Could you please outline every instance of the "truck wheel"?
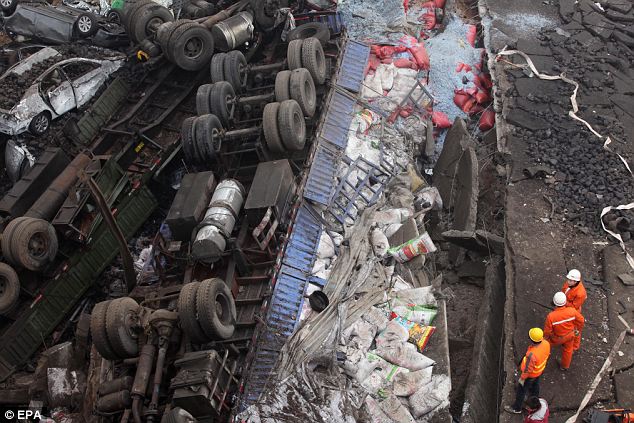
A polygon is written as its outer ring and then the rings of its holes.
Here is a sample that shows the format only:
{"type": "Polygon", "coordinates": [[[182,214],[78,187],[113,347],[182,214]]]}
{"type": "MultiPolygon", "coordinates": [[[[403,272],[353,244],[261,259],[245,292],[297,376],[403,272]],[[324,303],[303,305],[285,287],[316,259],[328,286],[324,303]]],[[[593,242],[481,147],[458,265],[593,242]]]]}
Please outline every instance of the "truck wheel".
{"type": "Polygon", "coordinates": [[[275,84],[275,97],[277,102],[279,102],[290,99],[290,83],[291,71],[285,70],[286,71],[281,71],[276,75],[275,84]]]}
{"type": "Polygon", "coordinates": [[[54,260],[58,250],[58,241],[57,236],[53,227],[50,223],[44,220],[35,218],[27,218],[19,222],[19,223],[11,237],[10,242],[11,255],[16,264],[33,271],[38,271],[43,269],[47,265],[54,260]]]}
{"type": "Polygon", "coordinates": [[[287,36],[287,41],[297,40],[301,40],[312,37],[317,38],[323,44],[327,43],[330,39],[330,32],[328,27],[326,24],[319,22],[311,22],[299,26],[289,32],[287,36]]]}
{"type": "Polygon", "coordinates": [[[167,44],[169,34],[172,29],[174,22],[166,22],[161,24],[157,30],[155,39],[157,43],[161,46],[161,50],[163,50],[163,46],[167,44]]]}
{"type": "Polygon", "coordinates": [[[196,98],[196,107],[197,115],[202,115],[212,113],[210,109],[210,95],[212,88],[212,84],[204,84],[199,87],[197,91],[196,98]]]}
{"type": "Polygon", "coordinates": [[[132,358],[137,356],[139,352],[138,343],[138,334],[135,329],[140,325],[139,316],[139,306],[137,302],[131,298],[127,297],[123,297],[111,301],[107,308],[106,315],[106,330],[107,338],[112,349],[120,358],[132,358]]]}
{"type": "Polygon", "coordinates": [[[145,6],[137,11],[130,22],[131,30],[129,34],[134,43],[139,43],[155,34],[162,23],[173,21],[173,17],[170,11],[165,7],[155,4],[151,4],[145,6]]]}
{"type": "Polygon", "coordinates": [[[196,19],[204,16],[204,12],[201,8],[194,4],[187,4],[183,9],[184,12],[187,17],[191,19],[196,19]]]}
{"type": "MultiPolygon", "coordinates": [[[[173,41],[176,30],[182,26],[186,24],[193,23],[188,20],[176,20],[172,24],[167,30],[165,34],[163,34],[163,40],[160,44],[164,55],[169,61],[173,62],[173,59],[170,54],[171,48],[170,46],[173,41]]],[[[158,33],[157,36],[158,39],[158,33]]]]}
{"type": "Polygon", "coordinates": [[[92,14],[88,13],[81,13],[75,22],[75,28],[78,34],[81,38],[85,38],[89,37],[93,35],[97,32],[98,28],[97,20],[92,14]]]}
{"type": "Polygon", "coordinates": [[[41,112],[32,119],[29,125],[29,132],[34,135],[39,136],[43,135],[49,130],[51,122],[51,115],[47,112],[41,112]]]}
{"type": "Polygon", "coordinates": [[[235,303],[232,294],[227,285],[223,280],[215,278],[202,281],[197,293],[196,304],[196,308],[201,326],[206,335],[211,339],[218,339],[225,340],[230,338],[235,331],[236,313],[235,303]]]}
{"type": "Polygon", "coordinates": [[[6,17],[10,15],[14,12],[18,2],[18,0],[0,0],[0,9],[6,17]]]}
{"type": "Polygon", "coordinates": [[[192,165],[194,162],[193,139],[192,134],[193,123],[196,118],[194,117],[189,117],[184,120],[182,125],[181,134],[181,142],[184,158],[186,163],[192,165]]]}
{"type": "Polygon", "coordinates": [[[203,0],[193,0],[191,3],[199,7],[203,12],[203,16],[209,16],[214,14],[216,10],[216,8],[214,4],[203,0]]]}
{"type": "Polygon", "coordinates": [[[128,35],[130,34],[130,23],[134,15],[138,10],[146,5],[151,5],[153,2],[150,0],[126,0],[124,4],[122,11],[122,23],[128,35]]]}
{"type": "Polygon", "coordinates": [[[225,53],[217,53],[212,56],[210,68],[211,78],[212,83],[214,83],[226,80],[224,74],[224,62],[226,58],[227,54],[225,53]]]}
{"type": "Polygon", "coordinates": [[[229,82],[237,93],[243,92],[246,87],[247,81],[247,64],[246,59],[242,53],[236,49],[227,53],[227,55],[224,60],[224,79],[229,82]]]}
{"type": "Polygon", "coordinates": [[[27,217],[22,216],[13,219],[8,223],[3,232],[1,237],[0,244],[5,261],[7,261],[10,263],[16,263],[16,259],[12,255],[11,241],[14,235],[15,230],[19,225],[21,221],[28,219],[27,217]]]}
{"type": "Polygon", "coordinates": [[[303,149],[306,137],[306,130],[304,118],[301,108],[296,100],[286,100],[280,104],[280,107],[278,113],[278,125],[282,141],[287,150],[292,151],[299,151],[303,149]]]}
{"type": "Polygon", "coordinates": [[[93,308],[91,315],[90,326],[90,330],[92,338],[92,341],[100,355],[107,360],[114,360],[119,358],[112,348],[108,340],[106,330],[106,319],[107,309],[111,301],[103,301],[96,304],[93,308]]]}
{"type": "Polygon", "coordinates": [[[0,263],[0,315],[4,315],[12,311],[17,304],[20,292],[20,284],[18,276],[14,269],[5,263],[0,263]]]}
{"type": "Polygon", "coordinates": [[[176,29],[170,43],[171,47],[170,54],[173,59],[174,63],[183,69],[192,71],[199,70],[208,64],[213,54],[214,46],[213,38],[210,31],[205,27],[196,23],[189,25],[184,25],[176,29]]]}
{"type": "Polygon", "coordinates": [[[197,318],[196,307],[196,296],[200,283],[198,282],[191,282],[182,287],[177,303],[178,311],[182,329],[189,337],[192,342],[197,344],[206,342],[207,338],[200,325],[197,318]]]}
{"type": "Polygon", "coordinates": [[[297,69],[302,67],[302,50],[303,40],[292,40],[289,44],[287,50],[287,60],[289,69],[292,70],[297,69]]]}
{"type": "Polygon", "coordinates": [[[214,159],[217,153],[220,149],[221,141],[221,132],[223,127],[219,118],[213,114],[206,114],[208,115],[199,116],[194,124],[194,131],[196,138],[197,147],[201,155],[201,162],[206,162],[214,159]]]}
{"type": "Polygon", "coordinates": [[[279,109],[280,103],[274,102],[273,103],[269,103],[264,107],[263,114],[263,128],[264,136],[268,149],[276,153],[283,153],[285,149],[282,143],[279,131],[277,117],[279,109]]]}
{"type": "Polygon", "coordinates": [[[316,91],[312,76],[308,70],[304,68],[300,68],[292,71],[290,77],[290,98],[296,100],[301,108],[304,116],[311,117],[315,114],[316,106],[316,91]]]}
{"type": "Polygon", "coordinates": [[[302,50],[302,62],[304,67],[308,69],[315,83],[319,85],[324,84],[326,77],[326,63],[323,49],[318,39],[314,38],[308,38],[303,41],[302,50]]]}
{"type": "Polygon", "coordinates": [[[217,116],[224,127],[229,127],[230,120],[232,117],[234,106],[232,102],[236,97],[234,88],[228,81],[222,81],[214,84],[212,86],[209,98],[209,104],[211,113],[217,116]]]}

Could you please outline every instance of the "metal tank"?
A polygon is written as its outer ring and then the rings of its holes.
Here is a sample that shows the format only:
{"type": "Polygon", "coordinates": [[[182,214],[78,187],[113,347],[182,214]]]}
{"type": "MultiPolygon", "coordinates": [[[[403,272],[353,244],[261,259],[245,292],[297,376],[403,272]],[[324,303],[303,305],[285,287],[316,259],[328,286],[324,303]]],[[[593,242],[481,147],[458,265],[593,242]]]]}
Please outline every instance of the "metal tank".
{"type": "Polygon", "coordinates": [[[214,39],[215,49],[222,51],[228,51],[233,50],[240,46],[252,38],[254,28],[253,23],[253,16],[248,11],[243,11],[230,18],[218,23],[212,27],[211,31],[214,39]]]}
{"type": "Polygon", "coordinates": [[[220,258],[226,247],[226,240],[230,237],[243,204],[245,195],[245,191],[242,185],[238,182],[230,178],[219,183],[213,195],[192,246],[192,253],[195,258],[206,263],[212,263],[216,261],[220,258]]]}

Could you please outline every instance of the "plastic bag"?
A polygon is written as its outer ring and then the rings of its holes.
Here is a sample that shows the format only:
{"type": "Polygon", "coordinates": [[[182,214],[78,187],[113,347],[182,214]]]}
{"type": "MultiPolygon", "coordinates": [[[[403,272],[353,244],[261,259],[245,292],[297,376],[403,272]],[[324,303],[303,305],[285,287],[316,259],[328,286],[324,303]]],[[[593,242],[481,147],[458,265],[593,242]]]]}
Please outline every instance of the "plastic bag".
{"type": "Polygon", "coordinates": [[[383,332],[386,328],[390,321],[389,318],[389,313],[385,313],[376,307],[373,306],[361,316],[362,319],[370,323],[376,327],[377,332],[383,332]]]}
{"type": "Polygon", "coordinates": [[[414,419],[409,411],[406,406],[404,406],[396,396],[392,395],[387,395],[386,398],[378,403],[383,412],[388,415],[392,422],[399,423],[415,423],[414,419]]]}
{"type": "Polygon", "coordinates": [[[394,257],[397,262],[404,263],[409,261],[413,258],[423,254],[435,252],[437,249],[427,232],[424,232],[423,234],[396,247],[391,248],[387,251],[394,257]]]}
{"type": "Polygon", "coordinates": [[[395,208],[382,211],[375,211],[372,218],[374,222],[381,224],[395,224],[404,222],[413,215],[412,211],[406,208],[395,208]]]}
{"type": "Polygon", "coordinates": [[[377,347],[387,346],[396,343],[400,343],[405,342],[409,339],[409,335],[408,328],[401,324],[397,321],[392,320],[387,323],[386,327],[376,338],[376,343],[377,347]]]}
{"type": "Polygon", "coordinates": [[[431,325],[437,314],[437,308],[424,305],[410,304],[405,305],[401,305],[393,307],[394,316],[401,316],[410,321],[425,325],[431,325]]]}
{"type": "Polygon", "coordinates": [[[432,382],[423,386],[415,393],[409,397],[410,409],[414,417],[419,418],[430,413],[441,409],[445,407],[449,406],[449,394],[451,390],[451,381],[447,375],[432,375],[432,382]]]}
{"type": "Polygon", "coordinates": [[[377,258],[382,258],[386,255],[389,248],[389,242],[385,234],[378,228],[374,228],[371,233],[371,242],[374,254],[377,258]]]}
{"type": "Polygon", "coordinates": [[[410,321],[399,316],[397,316],[391,321],[396,322],[405,328],[408,332],[408,341],[415,345],[419,352],[423,352],[431,336],[436,328],[432,326],[427,326],[421,325],[415,322],[410,321]]]}
{"type": "Polygon", "coordinates": [[[433,367],[430,366],[421,370],[410,372],[403,372],[396,375],[393,379],[393,393],[398,396],[407,397],[415,393],[423,386],[431,382],[432,378],[433,367]]]}
{"type": "Polygon", "coordinates": [[[441,195],[436,187],[424,187],[420,192],[416,193],[414,204],[416,210],[421,211],[425,213],[428,211],[433,209],[438,210],[442,210],[443,204],[441,195]]]}
{"type": "Polygon", "coordinates": [[[419,353],[414,345],[406,342],[395,343],[395,342],[389,345],[378,347],[375,351],[376,354],[391,363],[409,370],[414,371],[421,370],[434,365],[435,361],[419,353]]]}
{"type": "Polygon", "coordinates": [[[323,231],[321,234],[318,246],[317,253],[317,258],[324,259],[332,257],[335,255],[335,249],[333,241],[327,232],[323,231]]]}
{"type": "Polygon", "coordinates": [[[433,294],[433,286],[427,286],[425,287],[413,288],[399,291],[392,295],[391,304],[394,306],[398,305],[417,304],[422,304],[435,307],[437,306],[437,301],[433,294]]]}

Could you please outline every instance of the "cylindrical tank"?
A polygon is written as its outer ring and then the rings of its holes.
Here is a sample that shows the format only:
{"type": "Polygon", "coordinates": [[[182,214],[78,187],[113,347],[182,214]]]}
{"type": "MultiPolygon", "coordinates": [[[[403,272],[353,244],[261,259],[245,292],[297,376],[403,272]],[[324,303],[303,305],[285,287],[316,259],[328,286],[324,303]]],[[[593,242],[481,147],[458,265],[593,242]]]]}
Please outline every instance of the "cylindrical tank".
{"type": "Polygon", "coordinates": [[[132,400],[131,395],[129,390],[123,390],[99,397],[96,403],[96,408],[99,412],[104,413],[112,413],[123,410],[127,408],[132,404],[132,400]]]}
{"type": "Polygon", "coordinates": [[[216,261],[220,258],[226,247],[226,239],[230,237],[241,209],[244,201],[245,191],[242,185],[238,182],[230,178],[219,183],[215,190],[204,218],[194,240],[192,247],[192,253],[195,258],[205,263],[212,263],[216,261]]]}
{"type": "Polygon", "coordinates": [[[132,388],[133,380],[133,376],[126,376],[112,380],[108,381],[101,384],[98,389],[98,393],[101,397],[112,393],[121,391],[125,390],[129,390],[132,388]]]}
{"type": "Polygon", "coordinates": [[[91,161],[90,157],[80,152],[71,162],[55,179],[48,188],[31,207],[26,213],[25,216],[37,218],[49,221],[55,216],[66,199],[70,190],[78,180],[78,174],[80,170],[85,168],[91,161]]]}
{"type": "Polygon", "coordinates": [[[214,39],[215,49],[222,51],[228,51],[233,50],[240,46],[252,38],[254,28],[253,23],[253,16],[247,11],[243,11],[230,18],[218,23],[212,27],[211,31],[214,39]]]}

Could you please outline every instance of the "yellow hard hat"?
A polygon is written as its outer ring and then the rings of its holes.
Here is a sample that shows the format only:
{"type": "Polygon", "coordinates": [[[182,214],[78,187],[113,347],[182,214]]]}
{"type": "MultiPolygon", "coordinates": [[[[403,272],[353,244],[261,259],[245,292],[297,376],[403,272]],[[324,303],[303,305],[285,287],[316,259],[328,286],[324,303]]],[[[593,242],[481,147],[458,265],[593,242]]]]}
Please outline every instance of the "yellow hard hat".
{"type": "Polygon", "coordinates": [[[534,342],[541,342],[543,339],[543,330],[540,328],[531,328],[529,331],[529,338],[534,342]]]}

